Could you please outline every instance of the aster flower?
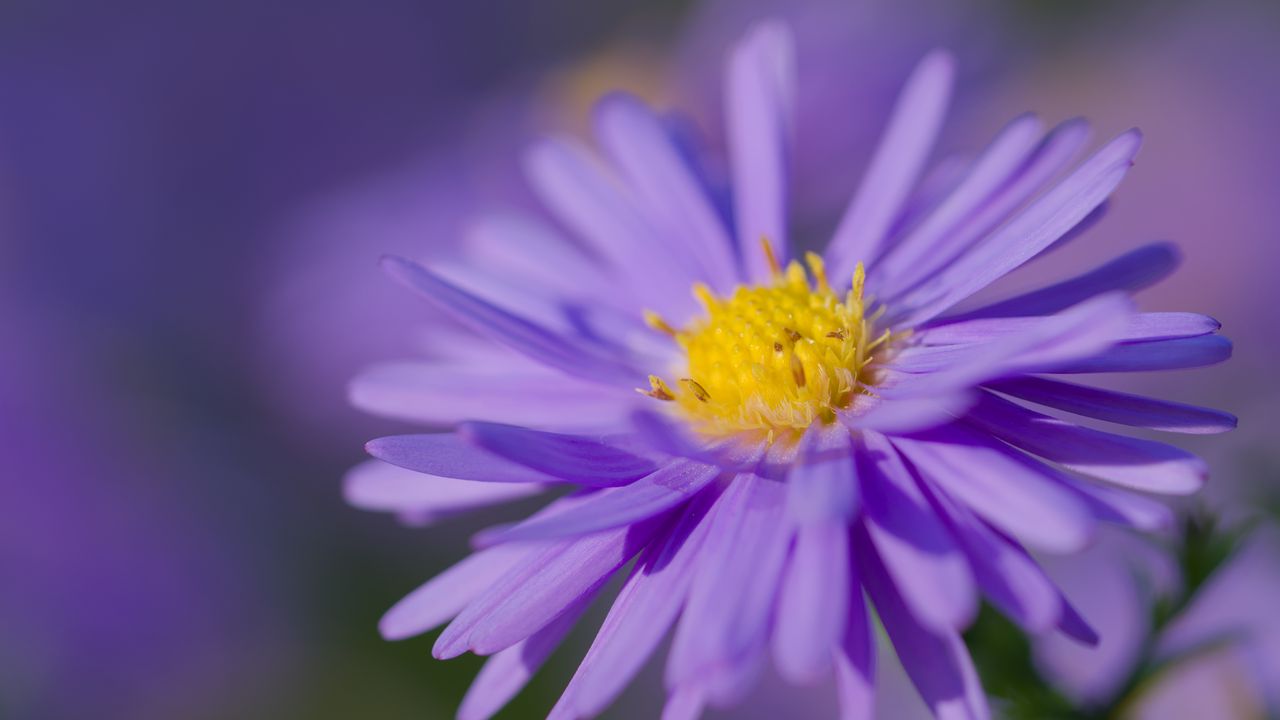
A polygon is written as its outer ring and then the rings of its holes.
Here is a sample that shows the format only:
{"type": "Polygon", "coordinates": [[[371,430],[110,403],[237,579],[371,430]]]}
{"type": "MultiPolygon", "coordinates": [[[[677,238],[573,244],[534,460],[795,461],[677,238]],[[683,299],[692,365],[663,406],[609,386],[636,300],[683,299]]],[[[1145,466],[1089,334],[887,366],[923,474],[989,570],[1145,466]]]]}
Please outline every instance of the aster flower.
{"type": "Polygon", "coordinates": [[[474,330],[483,341],[437,327],[432,341],[443,359],[375,367],[353,383],[353,402],[369,411],[453,427],[448,433],[383,437],[366,446],[375,458],[351,471],[346,489],[350,502],[419,522],[564,486],[574,488],[522,522],[481,532],[477,552],[405,597],[381,621],[386,638],[406,638],[450,621],[435,643],[435,656],[492,655],[463,702],[460,717],[487,718],[517,692],[616,573],[627,577],[552,717],[588,717],[603,711],[673,629],[666,674],[668,718],[684,718],[741,701],[769,660],[790,681],[809,684],[835,674],[844,717],[865,718],[873,712],[875,616],[923,698],[939,718],[988,717],[987,702],[960,635],[984,597],[1030,633],[1060,631],[1087,644],[1097,638],[1023,547],[1062,553],[1081,549],[1101,521],[1152,529],[1168,521],[1166,507],[1134,491],[1193,493],[1206,478],[1201,460],[1169,445],[1078,425],[1065,415],[1173,432],[1214,433],[1235,425],[1225,413],[1081,385],[1055,376],[1193,367],[1222,361],[1231,351],[1212,318],[1188,313],[1138,313],[1128,295],[1160,279],[1177,264],[1168,244],[1145,246],[1075,278],[961,313],[952,308],[1034,257],[1081,234],[1132,165],[1141,137],[1128,131],[1072,167],[1088,136],[1085,122],[1071,120],[1046,133],[1032,115],[1014,119],[962,172],[923,173],[949,100],[954,62],[942,52],[927,56],[908,79],[858,191],[821,256],[794,250],[786,211],[795,61],[791,35],[777,23],[756,26],[730,54],[725,88],[730,189],[721,194],[706,153],[674,138],[664,120],[627,95],[606,97],[594,120],[604,159],[570,138],[536,144],[526,162],[531,185],[572,240],[530,218],[482,218],[467,243],[475,265],[430,268],[395,257],[383,260],[387,272],[474,330]]]}

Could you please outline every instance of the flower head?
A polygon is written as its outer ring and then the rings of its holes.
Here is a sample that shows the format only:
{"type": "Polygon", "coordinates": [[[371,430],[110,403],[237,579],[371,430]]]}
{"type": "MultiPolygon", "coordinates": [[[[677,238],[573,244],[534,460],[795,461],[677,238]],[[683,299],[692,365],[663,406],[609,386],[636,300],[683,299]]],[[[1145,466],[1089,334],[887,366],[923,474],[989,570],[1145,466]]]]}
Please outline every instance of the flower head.
{"type": "Polygon", "coordinates": [[[489,217],[470,240],[477,266],[434,270],[394,257],[384,262],[391,274],[469,326],[488,343],[437,329],[433,344],[451,359],[375,367],[353,385],[354,402],[372,411],[452,426],[449,433],[387,437],[368,443],[375,460],[352,471],[346,489],[353,503],[419,521],[568,484],[577,488],[521,523],[480,533],[479,551],[412,593],[386,615],[381,629],[389,639],[418,634],[451,619],[434,646],[437,657],[493,653],[460,710],[462,718],[488,717],[515,693],[613,576],[631,563],[626,582],[553,716],[585,718],[605,709],[674,626],[666,676],[670,718],[739,702],[771,657],[783,677],[801,684],[836,675],[846,717],[869,717],[874,686],[872,610],[923,697],[939,717],[987,717],[986,701],[959,633],[973,619],[981,595],[1032,633],[1060,631],[1086,643],[1096,636],[1022,547],[1068,552],[1084,546],[1099,521],[1153,529],[1168,520],[1165,507],[1128,489],[1183,494],[1198,489],[1206,473],[1200,460],[1169,445],[1080,426],[1060,415],[1176,432],[1217,432],[1235,424],[1220,412],[1090,387],[1051,376],[1200,366],[1225,359],[1231,348],[1208,317],[1187,313],[1137,313],[1128,295],[1170,272],[1178,259],[1170,245],[1149,245],[1057,285],[960,313],[951,308],[1090,224],[1131,165],[1141,136],[1126,132],[1068,171],[1087,138],[1087,125],[1073,119],[1046,133],[1035,116],[1015,118],[963,171],[942,177],[923,174],[948,101],[954,66],[945,53],[927,56],[908,81],[858,191],[823,253],[794,261],[786,209],[795,63],[791,37],[782,25],[762,23],[732,51],[726,85],[730,182],[727,207],[700,150],[677,143],[660,117],[626,95],[603,99],[595,123],[606,162],[573,140],[557,138],[535,146],[527,161],[531,184],[574,242],[528,218],[489,217]]]}

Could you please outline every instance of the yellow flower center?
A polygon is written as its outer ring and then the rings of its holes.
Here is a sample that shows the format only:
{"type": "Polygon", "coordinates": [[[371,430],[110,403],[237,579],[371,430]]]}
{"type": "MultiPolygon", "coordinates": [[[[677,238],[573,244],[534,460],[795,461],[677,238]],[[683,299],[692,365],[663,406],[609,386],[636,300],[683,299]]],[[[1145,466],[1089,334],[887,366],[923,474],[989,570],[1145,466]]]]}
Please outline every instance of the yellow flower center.
{"type": "Polygon", "coordinates": [[[828,284],[821,258],[811,253],[805,257],[813,278],[794,260],[783,272],[772,255],[768,256],[775,275],[769,285],[739,286],[727,297],[718,297],[700,283],[692,288],[707,313],[678,331],[650,312],[645,315],[650,325],[673,336],[688,360],[684,375],[671,385],[658,376],[650,376],[651,389],[640,391],[654,398],[673,402],[695,429],[706,435],[722,437],[755,431],[774,436],[802,431],[816,421],[833,422],[836,410],[848,407],[857,394],[867,392],[876,350],[888,340],[889,332],[873,337],[873,319],[865,315],[862,265],[857,266],[851,289],[842,300],[828,284]]]}

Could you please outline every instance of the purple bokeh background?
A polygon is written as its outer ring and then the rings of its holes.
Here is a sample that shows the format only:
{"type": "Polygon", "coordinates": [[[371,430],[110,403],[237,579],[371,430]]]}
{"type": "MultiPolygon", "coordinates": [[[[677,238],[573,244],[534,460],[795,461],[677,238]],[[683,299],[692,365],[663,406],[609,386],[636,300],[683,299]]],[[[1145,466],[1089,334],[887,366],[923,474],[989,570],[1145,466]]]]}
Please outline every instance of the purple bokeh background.
{"type": "MultiPolygon", "coordinates": [[[[1211,458],[1216,473],[1209,501],[1236,517],[1279,488],[1272,408],[1278,404],[1280,224],[1280,87],[1280,8],[1260,0],[1216,3],[812,2],[711,0],[644,5],[564,0],[477,3],[353,2],[328,3],[13,3],[0,10],[0,417],[5,432],[0,501],[0,715],[20,718],[435,717],[449,714],[477,663],[430,661],[426,640],[385,645],[374,632],[381,610],[464,549],[471,520],[415,532],[343,506],[338,481],[367,438],[394,426],[346,407],[345,380],[362,364],[415,352],[414,328],[432,315],[378,274],[375,260],[384,252],[447,258],[473,211],[529,202],[518,176],[523,142],[554,127],[585,131],[590,98],[615,86],[632,90],[664,107],[683,107],[715,141],[722,49],[752,18],[781,12],[799,30],[802,79],[798,206],[821,228],[855,184],[897,86],[921,52],[938,44],[953,48],[965,69],[945,149],[977,150],[1010,117],[1032,108],[1054,122],[1082,112],[1097,122],[1099,138],[1138,124],[1147,146],[1105,221],[1082,239],[1029,269],[1024,280],[1066,274],[1149,240],[1175,239],[1187,254],[1181,272],[1141,297],[1146,308],[1204,311],[1222,320],[1238,351],[1228,368],[1123,380],[1133,389],[1229,409],[1242,417],[1239,433],[1184,443],[1211,458]]],[[[522,718],[549,707],[574,658],[561,654],[509,715],[522,718]]],[[[1244,595],[1275,587],[1253,547],[1229,579],[1244,595]]],[[[766,688],[750,706],[760,718],[799,702],[829,703],[766,688]]],[[[620,714],[650,715],[655,707],[642,688],[626,694],[620,714]]],[[[884,717],[910,717],[894,698],[910,693],[887,691],[884,717]]],[[[1246,632],[1265,639],[1278,632],[1262,618],[1246,632]]],[[[1106,590],[1133,594],[1118,578],[1106,590]]]]}

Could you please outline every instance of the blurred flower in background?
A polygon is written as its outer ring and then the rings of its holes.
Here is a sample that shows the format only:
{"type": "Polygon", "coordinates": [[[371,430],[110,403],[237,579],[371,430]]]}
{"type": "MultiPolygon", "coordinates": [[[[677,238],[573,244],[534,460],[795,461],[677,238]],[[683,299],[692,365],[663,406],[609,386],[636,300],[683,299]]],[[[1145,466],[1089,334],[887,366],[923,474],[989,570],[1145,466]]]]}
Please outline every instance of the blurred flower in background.
{"type": "MultiPolygon", "coordinates": [[[[923,49],[950,46],[962,59],[962,105],[942,147],[980,147],[989,129],[1030,106],[1053,119],[1086,108],[1105,136],[1135,123],[1146,130],[1148,151],[1090,240],[1055,253],[1045,272],[1064,273],[1152,239],[1176,239],[1187,255],[1187,270],[1142,297],[1152,307],[1205,310],[1226,323],[1238,345],[1231,373],[1151,377],[1128,389],[1228,408],[1241,416],[1241,431],[1190,448],[1210,457],[1217,508],[1235,517],[1266,503],[1280,468],[1270,430],[1277,389],[1274,284],[1280,149],[1270,138],[1280,107],[1269,70],[1277,65],[1277,8],[1264,0],[1205,3],[835,3],[664,2],[644,5],[560,0],[469,5],[434,3],[132,3],[125,6],[58,1],[10,3],[0,10],[0,252],[6,449],[1,471],[0,713],[21,718],[82,716],[87,705],[100,717],[442,717],[457,705],[477,665],[430,662],[429,640],[383,645],[372,626],[386,605],[465,549],[470,523],[449,523],[414,543],[381,518],[352,513],[341,504],[338,480],[366,435],[402,427],[368,420],[344,404],[345,378],[361,363],[416,351],[412,326],[427,322],[374,267],[388,249],[421,258],[451,256],[458,238],[434,212],[461,219],[478,193],[520,204],[508,181],[477,178],[475,167],[514,177],[502,151],[549,127],[582,126],[589,99],[617,85],[667,106],[693,107],[699,130],[714,133],[718,61],[702,62],[759,15],[784,13],[816,47],[849,53],[849,68],[822,80],[835,111],[801,109],[800,128],[847,124],[850,148],[869,148],[885,104],[923,49]],[[387,311],[404,313],[401,327],[361,321],[387,311]]],[[[507,713],[521,718],[549,705],[570,673],[572,653],[563,653],[507,713]]],[[[830,698],[764,686],[742,711],[766,718],[830,698]]],[[[851,189],[866,158],[851,155],[844,186],[806,185],[817,218],[851,189]]],[[[801,179],[837,175],[833,154],[800,160],[801,179]]],[[[641,686],[619,705],[644,718],[656,708],[641,686]]],[[[908,716],[882,693],[882,717],[908,716]]]]}

